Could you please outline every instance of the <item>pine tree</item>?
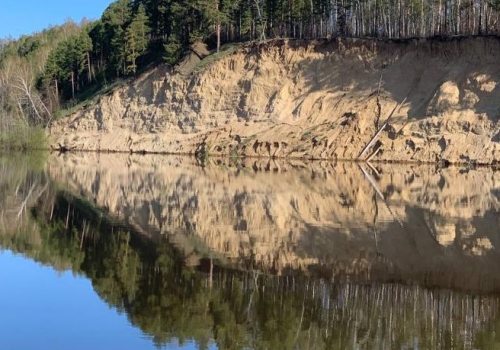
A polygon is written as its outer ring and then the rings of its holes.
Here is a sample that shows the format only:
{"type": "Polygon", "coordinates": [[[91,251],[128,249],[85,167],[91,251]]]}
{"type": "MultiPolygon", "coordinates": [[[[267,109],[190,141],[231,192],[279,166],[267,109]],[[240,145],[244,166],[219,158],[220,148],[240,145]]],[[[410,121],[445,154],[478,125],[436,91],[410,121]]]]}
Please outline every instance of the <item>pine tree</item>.
{"type": "Polygon", "coordinates": [[[239,5],[240,0],[197,0],[193,3],[195,8],[202,13],[202,17],[204,22],[209,25],[209,28],[213,26],[214,31],[208,29],[208,34],[215,32],[217,43],[216,48],[219,53],[221,42],[222,25],[228,25],[231,19],[231,15],[239,5]]]}
{"type": "Polygon", "coordinates": [[[126,30],[125,45],[126,59],[128,64],[126,69],[128,73],[135,73],[137,69],[136,60],[146,51],[148,43],[148,37],[150,30],[148,23],[148,18],[146,14],[145,7],[141,4],[140,4],[137,12],[132,21],[126,30]]]}
{"type": "Polygon", "coordinates": [[[126,55],[125,51],[126,41],[126,28],[130,21],[131,15],[131,0],[118,0],[110,5],[103,14],[102,19],[106,33],[106,41],[105,46],[109,46],[109,59],[116,72],[118,76],[121,72],[125,73],[126,69],[126,55]]]}
{"type": "Polygon", "coordinates": [[[92,79],[90,54],[93,49],[92,41],[87,30],[83,30],[77,38],[75,43],[77,47],[76,46],[77,55],[76,59],[78,60],[77,67],[79,75],[83,74],[86,70],[87,74],[87,78],[90,83],[92,79]]]}

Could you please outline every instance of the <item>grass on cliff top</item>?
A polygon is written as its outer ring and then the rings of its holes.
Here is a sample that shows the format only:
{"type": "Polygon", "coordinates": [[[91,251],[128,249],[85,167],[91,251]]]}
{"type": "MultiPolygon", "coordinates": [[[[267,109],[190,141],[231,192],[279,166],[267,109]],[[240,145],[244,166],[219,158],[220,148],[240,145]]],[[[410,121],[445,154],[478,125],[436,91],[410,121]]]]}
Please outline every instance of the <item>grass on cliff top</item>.
{"type": "Polygon", "coordinates": [[[77,94],[74,99],[68,101],[64,107],[57,111],[55,113],[54,117],[56,120],[70,115],[92,104],[101,97],[112,92],[113,91],[138,78],[140,75],[157,66],[158,62],[155,61],[150,64],[140,68],[134,75],[114,79],[110,81],[101,82],[96,82],[94,85],[77,94]]]}
{"type": "Polygon", "coordinates": [[[93,87],[86,90],[80,95],[79,95],[77,100],[70,100],[66,105],[66,107],[57,111],[54,116],[56,120],[57,119],[65,117],[74,113],[79,110],[84,108],[91,104],[100,97],[105,95],[109,93],[115,89],[124,85],[128,81],[125,79],[118,79],[109,84],[99,85],[97,84],[93,87]]]}
{"type": "Polygon", "coordinates": [[[245,43],[230,43],[221,46],[220,51],[209,55],[202,60],[195,66],[194,71],[195,73],[200,72],[205,69],[212,64],[221,59],[233,53],[243,46],[245,43]]]}

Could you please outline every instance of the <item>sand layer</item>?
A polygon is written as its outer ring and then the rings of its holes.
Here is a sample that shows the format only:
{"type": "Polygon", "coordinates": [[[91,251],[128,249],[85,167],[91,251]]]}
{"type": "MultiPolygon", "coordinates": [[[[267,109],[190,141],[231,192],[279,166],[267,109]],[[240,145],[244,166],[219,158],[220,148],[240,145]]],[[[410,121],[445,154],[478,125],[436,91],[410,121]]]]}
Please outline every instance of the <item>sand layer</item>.
{"type": "Polygon", "coordinates": [[[327,41],[280,41],[245,46],[207,66],[202,70],[194,69],[200,59],[194,55],[174,71],[164,66],[155,68],[127,85],[117,89],[72,115],[54,123],[49,131],[51,145],[85,150],[174,153],[208,155],[276,157],[319,159],[371,159],[384,161],[453,162],[490,164],[500,160],[500,85],[500,39],[493,37],[382,41],[347,39],[327,41]],[[363,152],[373,138],[372,144],[363,152]]]}

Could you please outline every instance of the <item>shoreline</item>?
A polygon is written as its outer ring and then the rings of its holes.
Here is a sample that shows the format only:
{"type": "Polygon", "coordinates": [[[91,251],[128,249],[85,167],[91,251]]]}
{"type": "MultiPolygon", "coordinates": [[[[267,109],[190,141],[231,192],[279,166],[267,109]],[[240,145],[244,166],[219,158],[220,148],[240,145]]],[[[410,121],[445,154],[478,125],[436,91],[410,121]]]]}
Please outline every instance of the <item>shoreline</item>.
{"type": "Polygon", "coordinates": [[[248,156],[235,156],[219,154],[209,156],[206,158],[201,158],[192,153],[173,153],[157,151],[158,152],[142,151],[103,150],[79,149],[74,149],[62,151],[54,148],[47,149],[27,150],[27,152],[36,151],[48,151],[49,153],[70,154],[88,153],[97,154],[110,155],[114,154],[119,155],[154,156],[179,156],[193,159],[202,163],[206,161],[219,160],[240,161],[251,160],[288,162],[289,161],[299,161],[315,163],[320,162],[326,162],[335,164],[340,163],[371,164],[375,165],[379,164],[388,165],[417,165],[438,166],[439,168],[458,167],[462,167],[466,166],[474,168],[482,167],[491,168],[499,166],[500,162],[486,163],[464,162],[450,162],[446,160],[439,162],[411,161],[391,160],[382,160],[378,159],[374,160],[352,159],[328,159],[318,158],[296,157],[274,157],[256,156],[252,155],[248,156]]]}

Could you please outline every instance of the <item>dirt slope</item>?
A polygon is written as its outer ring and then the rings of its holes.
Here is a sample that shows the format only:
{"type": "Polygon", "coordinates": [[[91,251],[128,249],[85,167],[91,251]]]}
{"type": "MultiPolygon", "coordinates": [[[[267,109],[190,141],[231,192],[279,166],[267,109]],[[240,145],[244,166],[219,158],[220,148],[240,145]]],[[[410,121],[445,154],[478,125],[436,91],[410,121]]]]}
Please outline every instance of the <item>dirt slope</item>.
{"type": "Polygon", "coordinates": [[[378,41],[348,39],[316,42],[282,41],[246,46],[220,59],[199,72],[194,72],[184,66],[175,71],[160,67],[103,97],[96,103],[54,124],[49,131],[51,145],[59,144],[84,150],[140,151],[238,156],[292,157],[318,159],[356,159],[397,105],[406,99],[377,139],[361,158],[373,156],[373,160],[433,162],[437,161],[493,163],[500,159],[500,85],[500,39],[491,37],[431,39],[396,41],[378,41]]]}

